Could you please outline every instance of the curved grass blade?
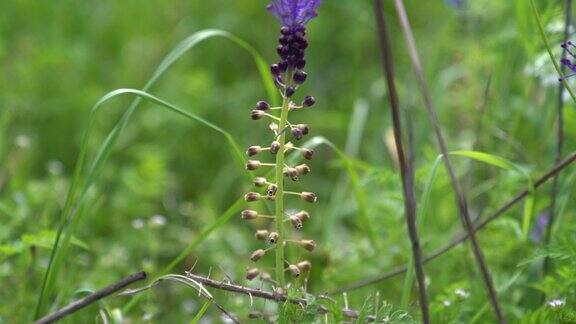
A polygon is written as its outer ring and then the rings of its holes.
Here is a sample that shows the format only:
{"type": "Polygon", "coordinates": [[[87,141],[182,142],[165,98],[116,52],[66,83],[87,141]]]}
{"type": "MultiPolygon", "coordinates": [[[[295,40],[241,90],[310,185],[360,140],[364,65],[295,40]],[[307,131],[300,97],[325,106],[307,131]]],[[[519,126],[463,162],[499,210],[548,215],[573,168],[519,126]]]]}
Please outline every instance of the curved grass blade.
{"type": "MultiPolygon", "coordinates": [[[[87,155],[89,132],[94,121],[93,115],[91,115],[88,124],[87,130],[84,135],[78,161],[77,161],[71,184],[61,216],[56,238],[53,245],[49,263],[43,278],[41,289],[33,318],[39,318],[41,314],[45,312],[49,299],[52,295],[57,274],[60,270],[62,261],[60,240],[64,229],[74,216],[73,207],[76,200],[81,183],[87,155]]],[[[144,87],[142,91],[148,91],[170,67],[190,50],[203,41],[215,37],[223,37],[235,43],[250,53],[253,58],[271,101],[276,103],[278,94],[268,72],[266,62],[258,52],[250,45],[233,34],[221,30],[209,29],[195,33],[184,40],[171,51],[162,61],[144,87]]],[[[103,167],[109,155],[117,140],[127,125],[133,113],[142,100],[138,96],[130,105],[128,109],[105,140],[98,152],[89,172],[88,179],[94,179],[98,173],[103,167]]],[[[85,181],[83,193],[89,188],[91,181],[85,181]]],[[[70,228],[70,233],[75,232],[75,226],[70,228]]],[[[67,243],[61,247],[67,247],[67,243]]]]}
{"type": "Polygon", "coordinates": [[[531,220],[533,219],[535,200],[535,186],[532,177],[523,168],[512,162],[501,157],[486,153],[477,151],[454,151],[449,153],[453,155],[466,157],[507,170],[513,170],[523,175],[527,179],[529,193],[525,200],[522,223],[522,230],[524,241],[528,238],[531,220]]]}
{"type": "Polygon", "coordinates": [[[194,318],[192,319],[191,324],[198,324],[208,309],[212,302],[211,300],[207,300],[202,307],[198,312],[194,318]]]}

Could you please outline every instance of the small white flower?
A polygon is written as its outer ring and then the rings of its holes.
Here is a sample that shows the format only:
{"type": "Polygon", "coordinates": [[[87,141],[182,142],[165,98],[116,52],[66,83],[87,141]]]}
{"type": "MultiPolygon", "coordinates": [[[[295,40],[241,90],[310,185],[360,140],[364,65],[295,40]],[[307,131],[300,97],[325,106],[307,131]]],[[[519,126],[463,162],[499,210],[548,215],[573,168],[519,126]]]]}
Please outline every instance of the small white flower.
{"type": "Polygon", "coordinates": [[[463,299],[465,299],[469,297],[470,293],[463,289],[459,288],[454,290],[455,295],[463,299]]]}
{"type": "Polygon", "coordinates": [[[561,307],[565,305],[566,301],[565,299],[554,299],[550,301],[549,300],[548,305],[553,308],[561,307]]]}
{"type": "Polygon", "coordinates": [[[18,147],[24,149],[29,148],[31,141],[29,137],[25,135],[19,135],[18,137],[17,135],[15,142],[18,147]]]}
{"type": "Polygon", "coordinates": [[[162,215],[155,215],[151,217],[150,222],[151,226],[154,227],[161,227],[165,225],[166,223],[166,218],[162,215]]]}
{"type": "Polygon", "coordinates": [[[142,219],[138,218],[137,218],[132,221],[132,227],[136,229],[142,229],[144,226],[144,221],[142,219]]]}
{"type": "Polygon", "coordinates": [[[445,300],[444,299],[443,304],[445,307],[450,307],[452,304],[452,302],[448,300],[445,300]]]}

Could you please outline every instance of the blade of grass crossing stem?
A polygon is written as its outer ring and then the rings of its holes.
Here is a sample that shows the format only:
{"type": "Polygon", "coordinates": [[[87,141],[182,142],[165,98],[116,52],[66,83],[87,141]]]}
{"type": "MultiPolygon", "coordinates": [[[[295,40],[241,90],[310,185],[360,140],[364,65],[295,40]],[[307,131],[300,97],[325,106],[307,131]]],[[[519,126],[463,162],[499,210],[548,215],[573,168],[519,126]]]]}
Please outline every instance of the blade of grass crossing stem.
{"type": "MultiPolygon", "coordinates": [[[[62,258],[57,258],[61,249],[60,240],[64,229],[69,222],[69,218],[74,217],[73,208],[82,178],[88,145],[89,131],[94,120],[91,114],[88,126],[82,141],[79,158],[76,164],[71,186],[68,192],[65,205],[61,214],[56,238],[52,249],[49,263],[43,278],[41,289],[33,318],[38,318],[46,309],[48,301],[52,294],[54,287],[55,278],[60,271],[62,258]]],[[[198,32],[185,39],[170,52],[159,65],[143,88],[144,92],[149,90],[170,67],[190,50],[203,41],[215,37],[223,37],[237,44],[251,54],[264,84],[270,100],[274,102],[278,102],[278,95],[269,74],[266,62],[256,50],[246,42],[234,35],[221,30],[210,29],[198,32]]],[[[108,136],[98,152],[90,170],[89,179],[94,177],[98,170],[102,168],[117,140],[128,123],[133,113],[141,101],[140,97],[132,101],[128,109],[108,136]]],[[[71,227],[67,235],[71,235],[77,228],[71,227]]],[[[88,181],[84,184],[84,188],[88,188],[92,184],[88,181]]],[[[83,189],[83,194],[88,189],[83,189]]]]}
{"type": "Polygon", "coordinates": [[[569,93],[573,101],[576,103],[576,97],[573,91],[568,84],[568,83],[562,74],[560,67],[553,53],[551,48],[547,37],[537,8],[534,2],[534,0],[530,0],[533,15],[534,15],[543,43],[558,75],[565,88],[569,93]]]}
{"type": "Polygon", "coordinates": [[[486,153],[477,151],[454,151],[449,153],[452,155],[467,157],[481,162],[507,170],[513,170],[518,172],[526,178],[528,186],[528,191],[529,193],[525,200],[522,223],[522,227],[523,239],[527,241],[532,217],[533,219],[535,200],[535,186],[532,178],[523,168],[512,162],[501,157],[486,153]]]}
{"type": "MultiPolygon", "coordinates": [[[[421,233],[422,229],[423,220],[428,209],[429,201],[432,189],[437,176],[438,169],[442,162],[442,157],[440,154],[435,160],[428,179],[425,185],[422,197],[420,202],[417,221],[418,232],[421,233]]],[[[407,270],[404,281],[401,298],[401,309],[408,309],[410,297],[415,275],[414,263],[413,258],[409,258],[407,266],[407,270]]]]}
{"type": "Polygon", "coordinates": [[[320,136],[317,136],[308,141],[313,145],[325,144],[333,150],[337,155],[339,159],[343,162],[345,169],[348,174],[355,197],[358,208],[361,226],[368,234],[370,240],[377,250],[381,247],[380,241],[375,228],[373,225],[369,216],[366,202],[366,198],[360,182],[360,178],[354,167],[353,163],[346,155],[346,154],[339,149],[331,142],[325,138],[320,136]]]}
{"type": "Polygon", "coordinates": [[[213,302],[209,300],[207,301],[206,301],[202,307],[198,312],[194,318],[192,319],[191,324],[198,324],[202,318],[204,314],[205,314],[209,307],[212,303],[213,302]]]}

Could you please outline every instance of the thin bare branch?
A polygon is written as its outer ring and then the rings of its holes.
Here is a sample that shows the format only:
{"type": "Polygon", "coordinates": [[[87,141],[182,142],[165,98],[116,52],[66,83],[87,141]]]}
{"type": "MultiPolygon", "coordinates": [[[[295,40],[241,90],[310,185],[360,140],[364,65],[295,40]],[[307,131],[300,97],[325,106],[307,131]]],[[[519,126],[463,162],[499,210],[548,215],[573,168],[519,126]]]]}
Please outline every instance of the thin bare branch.
{"type": "Polygon", "coordinates": [[[394,65],[391,50],[391,45],[387,31],[384,18],[382,0],[375,0],[375,12],[382,57],[382,63],[388,87],[388,96],[390,100],[393,127],[395,143],[400,169],[403,187],[403,191],[408,233],[411,241],[412,251],[419,291],[420,303],[423,321],[425,323],[430,323],[429,306],[422,260],[422,253],[419,241],[416,218],[416,203],[414,191],[414,180],[412,174],[411,164],[407,160],[403,145],[403,135],[400,114],[399,100],[396,89],[394,75],[394,65]]]}
{"type": "Polygon", "coordinates": [[[51,323],[63,318],[83,308],[88,306],[97,301],[118,291],[135,282],[146,278],[146,272],[138,272],[127,277],[105,288],[95,292],[79,300],[75,301],[64,307],[36,321],[35,324],[40,324],[51,323]]]}
{"type": "Polygon", "coordinates": [[[476,261],[480,269],[489,298],[499,323],[507,323],[500,306],[491,276],[483,253],[475,234],[473,222],[470,217],[465,195],[457,178],[454,169],[447,147],[433,102],[425,79],[423,70],[407,14],[404,5],[403,0],[395,0],[395,5],[400,21],[407,45],[413,68],[417,78],[420,90],[424,100],[425,105],[435,132],[440,150],[444,157],[444,162],[457,203],[461,220],[465,229],[468,233],[476,261]]]}
{"type": "MultiPolygon", "coordinates": [[[[388,279],[403,273],[407,271],[407,265],[402,265],[380,275],[353,283],[329,292],[329,295],[336,294],[357,289],[381,282],[388,279]]],[[[526,188],[504,204],[489,216],[479,221],[474,228],[475,232],[480,230],[487,226],[488,224],[502,215],[512,207],[523,200],[530,193],[526,188]]],[[[572,153],[565,159],[556,165],[535,182],[535,188],[539,188],[556,175],[576,161],[576,153],[572,153]]],[[[426,263],[444,254],[468,239],[468,233],[460,233],[447,245],[434,251],[433,253],[424,257],[423,262],[426,263]]]]}

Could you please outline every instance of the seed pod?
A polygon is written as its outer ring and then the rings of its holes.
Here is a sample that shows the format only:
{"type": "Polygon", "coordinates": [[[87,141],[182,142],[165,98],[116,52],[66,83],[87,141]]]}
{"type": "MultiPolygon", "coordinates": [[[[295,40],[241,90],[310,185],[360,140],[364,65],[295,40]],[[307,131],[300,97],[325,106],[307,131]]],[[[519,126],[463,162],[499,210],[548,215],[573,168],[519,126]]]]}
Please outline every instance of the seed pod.
{"type": "Polygon", "coordinates": [[[280,148],[280,143],[277,141],[273,141],[270,146],[270,152],[273,154],[277,154],[280,148]]]}
{"type": "Polygon", "coordinates": [[[313,203],[317,201],[317,195],[311,192],[302,192],[300,196],[302,199],[308,202],[313,203]]]}
{"type": "Polygon", "coordinates": [[[294,278],[295,278],[299,277],[301,273],[299,268],[295,265],[289,265],[288,267],[288,271],[290,271],[290,272],[294,278]]]}
{"type": "Polygon", "coordinates": [[[295,167],[295,168],[298,173],[298,174],[303,175],[309,174],[310,170],[309,166],[305,164],[302,164],[295,167]]]}
{"type": "Polygon", "coordinates": [[[268,236],[268,242],[271,244],[276,244],[278,240],[279,236],[280,235],[276,232],[271,232],[268,236]]]}
{"type": "Polygon", "coordinates": [[[248,160],[246,165],[246,169],[252,171],[257,169],[261,166],[261,162],[257,160],[248,160]]]}
{"type": "Polygon", "coordinates": [[[265,112],[260,110],[252,110],[251,113],[251,119],[254,120],[258,120],[262,118],[265,114],[265,112]]]}
{"type": "Polygon", "coordinates": [[[246,154],[249,156],[253,156],[259,153],[260,153],[262,148],[259,146],[251,146],[247,149],[246,154]]]}
{"type": "Polygon", "coordinates": [[[309,261],[306,260],[298,263],[297,262],[297,267],[302,271],[308,271],[310,270],[312,265],[311,264],[309,261]]]}
{"type": "Polygon", "coordinates": [[[291,215],[293,216],[290,216],[290,220],[295,229],[301,229],[303,227],[302,220],[296,216],[295,215],[291,215]]]}
{"type": "Polygon", "coordinates": [[[310,217],[309,213],[304,210],[302,210],[299,212],[294,214],[293,216],[298,218],[302,222],[309,219],[310,217]]]}
{"type": "Polygon", "coordinates": [[[311,252],[315,249],[316,245],[315,241],[311,240],[302,240],[299,242],[302,246],[302,247],[311,252]]]}
{"type": "Polygon", "coordinates": [[[269,109],[270,107],[269,103],[265,101],[260,101],[258,102],[257,102],[256,106],[258,110],[265,111],[269,109]]]}
{"type": "Polygon", "coordinates": [[[288,177],[292,179],[293,181],[297,181],[299,178],[299,174],[297,168],[287,167],[283,170],[283,174],[288,177]]]}
{"type": "Polygon", "coordinates": [[[245,210],[241,212],[241,218],[245,220],[252,220],[257,218],[259,213],[253,210],[245,210]]]}
{"type": "Polygon", "coordinates": [[[262,187],[266,185],[267,183],[267,179],[263,177],[255,177],[254,180],[254,185],[257,187],[262,187]]]}
{"type": "Polygon", "coordinates": [[[267,195],[270,197],[275,196],[277,191],[277,185],[275,184],[270,184],[267,189],[267,195]]]}
{"type": "Polygon", "coordinates": [[[265,272],[261,272],[260,275],[261,280],[262,280],[266,281],[271,280],[271,275],[269,273],[265,272]]]}
{"type": "Polygon", "coordinates": [[[296,127],[301,130],[303,135],[307,135],[309,132],[309,126],[306,124],[297,124],[296,127]]]}
{"type": "Polygon", "coordinates": [[[293,127],[291,131],[293,136],[296,140],[300,140],[301,139],[303,135],[302,130],[296,127],[294,129],[293,127]]]}
{"type": "Polygon", "coordinates": [[[254,237],[258,240],[262,240],[267,239],[269,235],[269,231],[267,230],[257,230],[254,235],[254,237]]]}
{"type": "Polygon", "coordinates": [[[260,273],[260,270],[256,268],[252,268],[247,271],[245,276],[247,280],[252,280],[257,277],[260,273]]]}
{"type": "Polygon", "coordinates": [[[302,104],[303,107],[310,107],[314,105],[316,101],[315,97],[311,96],[306,96],[303,101],[302,104]]]}
{"type": "Polygon", "coordinates": [[[252,192],[250,192],[245,195],[245,199],[247,202],[251,202],[258,201],[260,198],[261,200],[261,195],[258,193],[252,192]]]}
{"type": "Polygon", "coordinates": [[[302,156],[308,160],[311,160],[314,154],[314,151],[310,149],[304,148],[301,151],[302,156]]]}
{"type": "Polygon", "coordinates": [[[258,249],[251,254],[250,259],[251,261],[255,262],[259,260],[261,258],[266,254],[266,251],[262,249],[258,249]]]}

